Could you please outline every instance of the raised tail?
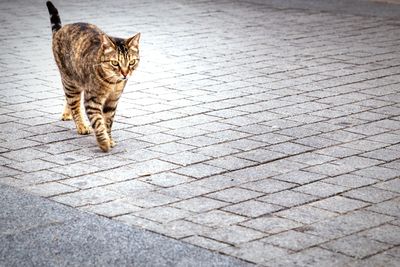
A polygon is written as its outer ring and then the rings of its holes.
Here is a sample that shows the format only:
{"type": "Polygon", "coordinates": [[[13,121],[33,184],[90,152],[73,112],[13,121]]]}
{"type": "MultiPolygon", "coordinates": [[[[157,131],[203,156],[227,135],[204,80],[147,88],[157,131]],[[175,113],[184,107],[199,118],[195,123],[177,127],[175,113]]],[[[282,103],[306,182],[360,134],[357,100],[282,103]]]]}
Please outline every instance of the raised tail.
{"type": "Polygon", "coordinates": [[[50,15],[50,19],[52,30],[53,34],[54,33],[60,29],[62,27],[61,24],[60,15],[59,17],[58,11],[52,3],[51,1],[47,1],[46,4],[50,15]]]}

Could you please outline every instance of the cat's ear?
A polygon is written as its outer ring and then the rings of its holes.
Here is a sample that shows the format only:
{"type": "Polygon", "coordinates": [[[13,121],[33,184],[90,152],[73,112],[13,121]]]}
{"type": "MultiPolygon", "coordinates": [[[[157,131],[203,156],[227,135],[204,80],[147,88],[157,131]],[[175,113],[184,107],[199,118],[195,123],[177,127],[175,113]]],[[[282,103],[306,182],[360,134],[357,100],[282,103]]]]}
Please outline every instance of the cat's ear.
{"type": "Polygon", "coordinates": [[[115,49],[115,45],[114,43],[107,35],[103,34],[101,38],[102,46],[103,50],[106,51],[109,49],[115,50],[113,49],[115,49]]]}
{"type": "Polygon", "coordinates": [[[132,37],[127,39],[126,42],[126,43],[128,46],[129,47],[138,47],[140,38],[140,33],[138,33],[132,37]]]}

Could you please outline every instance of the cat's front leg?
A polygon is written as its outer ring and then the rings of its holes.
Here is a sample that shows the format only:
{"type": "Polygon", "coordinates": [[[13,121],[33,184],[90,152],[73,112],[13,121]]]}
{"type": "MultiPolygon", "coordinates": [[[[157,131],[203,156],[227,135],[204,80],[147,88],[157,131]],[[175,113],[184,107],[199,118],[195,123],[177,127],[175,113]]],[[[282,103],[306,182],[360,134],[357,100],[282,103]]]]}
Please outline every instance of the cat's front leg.
{"type": "Polygon", "coordinates": [[[102,151],[107,152],[111,147],[111,141],[108,133],[107,132],[107,128],[105,120],[103,117],[103,110],[102,108],[103,104],[99,97],[91,96],[87,96],[89,97],[85,97],[85,107],[87,115],[90,121],[95,134],[98,145],[102,151]]]}
{"type": "Polygon", "coordinates": [[[118,100],[120,96],[120,94],[116,95],[111,95],[107,100],[104,105],[103,109],[103,113],[106,124],[107,130],[107,132],[110,138],[110,143],[111,147],[115,147],[115,141],[113,140],[111,132],[114,119],[116,111],[118,100]]]}

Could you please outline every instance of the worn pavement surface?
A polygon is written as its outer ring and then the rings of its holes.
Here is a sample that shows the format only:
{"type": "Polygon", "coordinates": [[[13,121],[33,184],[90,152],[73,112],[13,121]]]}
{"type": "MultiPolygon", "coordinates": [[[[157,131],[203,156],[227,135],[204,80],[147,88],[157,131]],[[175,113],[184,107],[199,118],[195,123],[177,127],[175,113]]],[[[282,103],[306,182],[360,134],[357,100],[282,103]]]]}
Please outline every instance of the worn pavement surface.
{"type": "Polygon", "coordinates": [[[54,1],[64,24],[79,21],[92,22],[111,35],[125,37],[141,32],[141,65],[129,82],[118,108],[113,133],[118,144],[110,153],[102,153],[96,145],[94,136],[78,136],[72,122],[59,121],[64,101],[59,75],[52,57],[50,23],[44,2],[20,0],[0,3],[0,183],[1,194],[0,213],[0,263],[35,265],[33,254],[49,265],[60,259],[59,264],[95,264],[91,255],[98,247],[110,249],[97,263],[129,263],[134,257],[140,267],[148,256],[160,257],[146,263],[150,266],[174,266],[190,257],[199,264],[279,266],[398,266],[400,261],[400,5],[368,1],[117,1],[54,1]],[[66,259],[74,248],[82,251],[76,259],[66,259]],[[141,243],[149,248],[150,254],[141,253],[141,243]],[[46,248],[40,241],[57,240],[46,248]],[[93,247],[81,250],[89,239],[93,247]]]}

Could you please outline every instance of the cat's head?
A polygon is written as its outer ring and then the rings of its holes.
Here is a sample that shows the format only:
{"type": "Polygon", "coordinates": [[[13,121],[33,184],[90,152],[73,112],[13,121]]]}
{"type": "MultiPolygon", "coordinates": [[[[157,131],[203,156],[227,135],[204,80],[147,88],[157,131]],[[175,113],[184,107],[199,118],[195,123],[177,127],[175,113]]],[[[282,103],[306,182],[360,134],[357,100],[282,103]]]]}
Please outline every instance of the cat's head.
{"type": "Polygon", "coordinates": [[[127,80],[131,76],[133,72],[137,67],[140,59],[139,56],[139,45],[140,33],[138,33],[130,38],[126,39],[116,38],[110,37],[106,35],[102,35],[102,46],[101,67],[108,78],[109,81],[114,82],[122,80],[127,80]]]}

